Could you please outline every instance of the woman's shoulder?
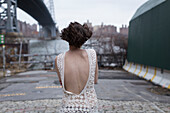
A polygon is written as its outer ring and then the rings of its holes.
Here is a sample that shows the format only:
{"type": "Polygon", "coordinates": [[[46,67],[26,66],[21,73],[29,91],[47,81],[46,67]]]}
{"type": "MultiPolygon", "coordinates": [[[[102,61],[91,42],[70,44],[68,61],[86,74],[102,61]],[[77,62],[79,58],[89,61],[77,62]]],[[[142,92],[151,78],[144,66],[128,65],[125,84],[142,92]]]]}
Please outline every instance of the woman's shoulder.
{"type": "Polygon", "coordinates": [[[63,52],[59,54],[56,56],[60,56],[65,54],[67,52],[63,52]]]}
{"type": "Polygon", "coordinates": [[[89,48],[91,49],[85,49],[91,52],[96,53],[95,49],[89,48]]]}
{"type": "Polygon", "coordinates": [[[60,56],[64,55],[65,52],[61,52],[63,53],[58,54],[55,59],[56,60],[58,59],[56,58],[62,57],[60,56]]]}

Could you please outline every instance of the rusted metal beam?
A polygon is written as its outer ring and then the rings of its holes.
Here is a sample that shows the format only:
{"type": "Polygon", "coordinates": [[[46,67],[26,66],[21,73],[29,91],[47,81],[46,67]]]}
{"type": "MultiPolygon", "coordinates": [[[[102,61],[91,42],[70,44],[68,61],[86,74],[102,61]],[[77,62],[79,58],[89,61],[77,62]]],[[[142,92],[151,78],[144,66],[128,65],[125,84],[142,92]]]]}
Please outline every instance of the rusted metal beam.
{"type": "MultiPolygon", "coordinates": [[[[39,56],[49,56],[58,55],[60,53],[55,53],[51,54],[22,54],[21,57],[26,57],[39,56]]],[[[17,54],[15,55],[10,55],[10,57],[19,57],[21,55],[17,54]]]]}
{"type": "Polygon", "coordinates": [[[25,64],[32,64],[45,63],[53,63],[55,61],[53,60],[45,60],[43,61],[28,61],[16,62],[10,62],[10,64],[20,64],[18,63],[25,64]]]}

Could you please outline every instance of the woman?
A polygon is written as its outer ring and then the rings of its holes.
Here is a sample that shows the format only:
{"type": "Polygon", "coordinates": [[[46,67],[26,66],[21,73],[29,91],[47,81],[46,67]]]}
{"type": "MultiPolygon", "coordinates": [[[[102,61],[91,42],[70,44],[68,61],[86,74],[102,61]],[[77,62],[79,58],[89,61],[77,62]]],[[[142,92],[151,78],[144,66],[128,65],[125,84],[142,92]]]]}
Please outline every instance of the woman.
{"type": "Polygon", "coordinates": [[[94,84],[97,84],[98,78],[98,70],[97,57],[96,52],[92,49],[80,49],[81,46],[91,37],[92,33],[89,29],[86,23],[82,27],[82,25],[76,22],[72,23],[70,23],[68,27],[62,30],[62,36],[61,34],[62,39],[67,41],[69,44],[69,51],[59,54],[55,59],[55,63],[56,69],[61,86],[62,84],[64,94],[62,99],[62,103],[60,111],[62,113],[69,113],[67,112],[74,113],[98,113],[98,106],[96,93],[94,88],[94,84]]]}

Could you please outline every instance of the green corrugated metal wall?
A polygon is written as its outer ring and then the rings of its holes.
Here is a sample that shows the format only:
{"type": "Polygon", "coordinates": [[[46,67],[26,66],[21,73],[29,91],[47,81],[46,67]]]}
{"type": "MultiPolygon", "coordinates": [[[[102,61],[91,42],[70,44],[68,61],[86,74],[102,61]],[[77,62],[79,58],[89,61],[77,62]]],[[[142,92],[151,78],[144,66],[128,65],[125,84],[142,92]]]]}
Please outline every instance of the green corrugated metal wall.
{"type": "Polygon", "coordinates": [[[128,48],[127,60],[130,62],[139,63],[137,64],[142,64],[150,66],[157,67],[170,70],[170,0],[167,0],[167,1],[157,6],[141,15],[134,19],[130,21],[129,31],[128,48]]]}

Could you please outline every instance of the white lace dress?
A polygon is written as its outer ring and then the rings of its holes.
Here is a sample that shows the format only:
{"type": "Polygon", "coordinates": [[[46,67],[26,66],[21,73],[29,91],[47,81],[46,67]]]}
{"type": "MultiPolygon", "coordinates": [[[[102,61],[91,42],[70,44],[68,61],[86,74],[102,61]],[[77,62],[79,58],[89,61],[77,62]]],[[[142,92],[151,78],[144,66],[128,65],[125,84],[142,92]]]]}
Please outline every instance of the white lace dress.
{"type": "Polygon", "coordinates": [[[96,68],[96,54],[95,50],[91,49],[85,49],[88,55],[89,63],[89,76],[86,84],[84,88],[81,92],[80,94],[75,94],[71,92],[65,90],[64,85],[64,59],[65,53],[62,53],[58,55],[57,60],[57,65],[60,73],[62,85],[64,94],[62,100],[61,108],[60,109],[60,113],[98,113],[98,105],[96,93],[94,87],[95,70],[96,68]]]}

